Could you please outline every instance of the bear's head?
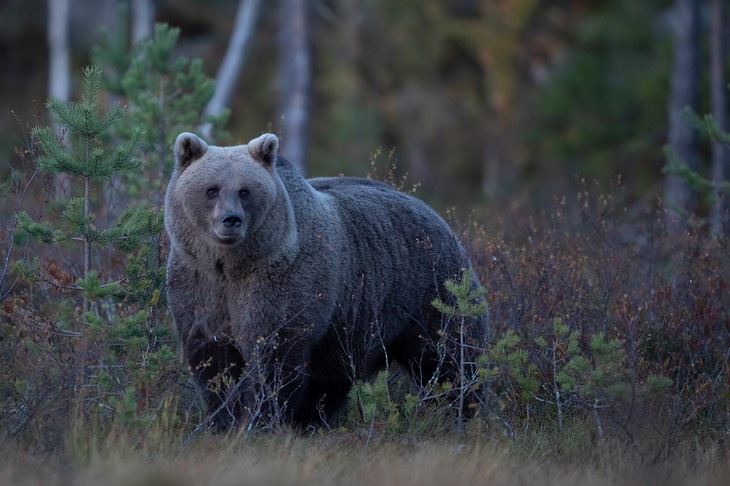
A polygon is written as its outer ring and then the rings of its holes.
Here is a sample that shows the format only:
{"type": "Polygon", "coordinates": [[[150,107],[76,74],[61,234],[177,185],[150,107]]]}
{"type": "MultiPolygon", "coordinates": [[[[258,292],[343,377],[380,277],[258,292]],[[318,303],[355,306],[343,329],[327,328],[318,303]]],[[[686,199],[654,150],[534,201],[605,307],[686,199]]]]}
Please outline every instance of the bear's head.
{"type": "Polygon", "coordinates": [[[186,222],[166,220],[168,231],[184,226],[186,235],[214,247],[229,247],[248,241],[266,219],[267,215],[279,196],[281,183],[276,173],[275,164],[280,141],[274,134],[265,134],[252,140],[246,145],[227,147],[208,146],[205,141],[191,133],[184,132],[178,135],[174,145],[175,167],[170,185],[166,204],[175,215],[174,219],[184,218],[186,222]]]}

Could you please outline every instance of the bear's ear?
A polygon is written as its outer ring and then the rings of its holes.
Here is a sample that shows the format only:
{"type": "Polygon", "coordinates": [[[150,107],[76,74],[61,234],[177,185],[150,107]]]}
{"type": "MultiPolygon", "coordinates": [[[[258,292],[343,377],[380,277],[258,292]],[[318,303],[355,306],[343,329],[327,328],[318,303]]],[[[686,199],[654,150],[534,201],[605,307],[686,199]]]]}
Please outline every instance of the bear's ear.
{"type": "Polygon", "coordinates": [[[276,159],[279,145],[279,140],[277,136],[269,133],[266,133],[250,141],[247,146],[250,156],[265,167],[270,168],[276,159]]]}
{"type": "Polygon", "coordinates": [[[191,163],[200,158],[208,151],[208,144],[194,134],[187,132],[182,132],[177,137],[174,146],[174,152],[176,167],[180,170],[186,169],[191,163]]]}

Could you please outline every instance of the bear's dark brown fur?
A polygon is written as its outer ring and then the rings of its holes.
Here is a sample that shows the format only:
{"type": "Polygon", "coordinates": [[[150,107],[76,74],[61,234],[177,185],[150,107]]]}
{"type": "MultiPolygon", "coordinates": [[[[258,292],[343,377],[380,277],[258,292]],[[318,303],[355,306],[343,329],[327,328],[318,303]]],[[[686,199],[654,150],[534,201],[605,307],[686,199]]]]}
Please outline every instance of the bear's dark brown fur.
{"type": "MultiPolygon", "coordinates": [[[[446,342],[459,343],[460,328],[433,307],[432,299],[450,300],[442,282],[458,277],[471,265],[446,222],[424,203],[376,181],[343,177],[306,180],[286,161],[277,157],[278,138],[267,133],[242,146],[212,147],[191,133],[181,133],[175,143],[175,169],[166,193],[165,226],[172,242],[168,266],[168,297],[184,355],[204,392],[215,424],[225,427],[255,417],[266,419],[279,412],[281,418],[305,424],[330,417],[344,404],[353,381],[365,379],[386,365],[400,364],[419,385],[434,379],[458,381],[458,363],[446,342]],[[265,394],[274,390],[276,398],[267,402],[265,394]]],[[[470,364],[486,338],[486,317],[468,318],[466,355],[470,364]]]]}

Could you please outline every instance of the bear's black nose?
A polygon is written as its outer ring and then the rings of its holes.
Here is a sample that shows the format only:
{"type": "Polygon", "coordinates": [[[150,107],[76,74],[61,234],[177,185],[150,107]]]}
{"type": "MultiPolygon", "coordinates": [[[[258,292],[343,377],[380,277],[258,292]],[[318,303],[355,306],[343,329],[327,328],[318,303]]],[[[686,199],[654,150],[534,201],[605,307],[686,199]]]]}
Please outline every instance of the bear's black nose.
{"type": "Polygon", "coordinates": [[[236,228],[240,227],[242,223],[242,219],[240,215],[236,213],[226,213],[223,218],[223,223],[226,228],[236,228]]]}

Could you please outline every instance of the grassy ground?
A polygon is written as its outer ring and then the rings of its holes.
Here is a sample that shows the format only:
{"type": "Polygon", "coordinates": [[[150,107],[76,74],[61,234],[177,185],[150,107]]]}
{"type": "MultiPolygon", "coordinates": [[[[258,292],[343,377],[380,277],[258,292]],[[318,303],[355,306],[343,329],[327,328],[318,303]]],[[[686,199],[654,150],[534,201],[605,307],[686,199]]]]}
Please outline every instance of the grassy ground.
{"type": "Polygon", "coordinates": [[[564,435],[562,442],[543,433],[534,434],[513,440],[449,435],[439,438],[368,437],[354,432],[328,432],[309,437],[294,434],[268,435],[252,438],[228,436],[202,436],[184,445],[149,441],[132,446],[126,437],[112,434],[101,442],[78,438],[75,445],[69,443],[65,453],[48,455],[19,450],[7,441],[0,449],[0,484],[7,485],[204,485],[276,484],[417,485],[477,484],[490,485],[662,485],[726,485],[730,476],[730,455],[717,446],[703,447],[699,442],[688,440],[660,460],[643,450],[611,439],[586,447],[564,435]]]}

